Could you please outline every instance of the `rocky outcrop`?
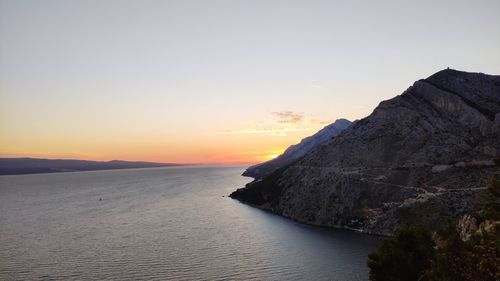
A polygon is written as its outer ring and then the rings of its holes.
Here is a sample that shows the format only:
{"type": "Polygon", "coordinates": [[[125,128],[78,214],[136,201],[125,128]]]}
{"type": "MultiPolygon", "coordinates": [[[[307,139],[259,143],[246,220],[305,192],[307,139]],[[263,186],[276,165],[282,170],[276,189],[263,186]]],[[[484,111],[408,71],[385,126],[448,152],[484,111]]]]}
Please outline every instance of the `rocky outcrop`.
{"type": "Polygon", "coordinates": [[[466,213],[472,213],[485,202],[491,199],[486,191],[486,185],[492,173],[500,172],[500,168],[490,160],[500,155],[500,76],[470,73],[448,69],[416,82],[402,94],[392,99],[380,103],[371,115],[355,123],[347,130],[308,153],[300,159],[234,192],[230,197],[305,223],[326,226],[353,228],[368,233],[389,234],[398,226],[405,223],[420,224],[435,228],[466,213]]]}
{"type": "Polygon", "coordinates": [[[467,214],[460,217],[458,222],[456,228],[459,235],[462,240],[465,241],[469,240],[471,236],[477,232],[478,230],[478,224],[476,218],[475,218],[468,214],[467,214]]]}
{"type": "Polygon", "coordinates": [[[255,178],[261,178],[280,168],[289,164],[301,158],[306,154],[310,152],[322,144],[332,139],[350,126],[352,122],[346,119],[338,119],[333,123],[325,127],[312,136],[302,139],[300,143],[290,146],[285,152],[274,159],[249,167],[242,175],[255,178]]]}

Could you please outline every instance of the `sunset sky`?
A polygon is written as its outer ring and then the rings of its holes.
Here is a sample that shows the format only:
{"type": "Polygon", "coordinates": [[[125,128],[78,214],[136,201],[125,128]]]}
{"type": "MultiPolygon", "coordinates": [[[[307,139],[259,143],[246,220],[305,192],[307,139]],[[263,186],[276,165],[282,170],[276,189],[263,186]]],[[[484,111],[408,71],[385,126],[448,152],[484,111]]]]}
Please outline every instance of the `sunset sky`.
{"type": "Polygon", "coordinates": [[[112,159],[201,163],[248,163],[266,160],[338,118],[357,119],[367,116],[379,102],[400,94],[415,81],[447,67],[461,70],[500,74],[500,1],[389,1],[235,0],[217,1],[205,0],[127,1],[123,0],[57,1],[0,1],[0,157],[29,156],[33,157],[108,160],[112,159]]]}

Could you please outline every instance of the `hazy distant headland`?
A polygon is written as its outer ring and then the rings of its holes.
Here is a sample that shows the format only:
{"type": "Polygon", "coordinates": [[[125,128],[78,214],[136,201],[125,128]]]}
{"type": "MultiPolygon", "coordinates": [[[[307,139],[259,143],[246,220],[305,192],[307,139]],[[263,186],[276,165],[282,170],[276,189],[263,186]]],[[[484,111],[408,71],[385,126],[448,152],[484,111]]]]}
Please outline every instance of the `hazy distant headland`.
{"type": "Polygon", "coordinates": [[[313,135],[302,139],[299,144],[292,145],[285,150],[282,154],[275,158],[266,162],[254,165],[246,169],[242,176],[252,177],[256,179],[262,178],[276,170],[292,163],[331,139],[339,134],[354,123],[344,118],[337,120],[333,123],[325,127],[313,135]]]}
{"type": "Polygon", "coordinates": [[[83,171],[104,170],[118,169],[139,168],[167,167],[172,166],[181,166],[186,164],[168,163],[145,162],[139,161],[124,161],[120,160],[104,161],[93,161],[69,159],[50,159],[28,158],[0,158],[0,175],[12,175],[27,174],[44,173],[67,172],[83,171]]]}

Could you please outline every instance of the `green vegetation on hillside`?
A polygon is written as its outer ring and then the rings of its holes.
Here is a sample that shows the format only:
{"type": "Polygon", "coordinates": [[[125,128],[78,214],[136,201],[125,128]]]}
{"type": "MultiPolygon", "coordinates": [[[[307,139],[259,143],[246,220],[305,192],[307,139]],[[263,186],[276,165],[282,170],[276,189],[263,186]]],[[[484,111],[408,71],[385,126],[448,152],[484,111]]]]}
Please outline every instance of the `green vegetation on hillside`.
{"type": "Polygon", "coordinates": [[[379,248],[376,252],[369,255],[370,280],[377,281],[484,281],[495,281],[500,280],[500,228],[497,224],[492,231],[483,231],[474,235],[467,241],[461,240],[457,232],[453,228],[441,242],[441,246],[436,247],[431,237],[431,232],[421,228],[404,227],[395,232],[393,236],[383,239],[379,248]]]}
{"type": "Polygon", "coordinates": [[[475,281],[500,281],[500,226],[499,219],[500,179],[499,175],[494,175],[488,188],[489,192],[493,195],[493,201],[485,206],[482,215],[479,230],[470,234],[470,238],[466,240],[461,237],[454,223],[433,235],[429,229],[421,227],[407,226],[400,228],[391,237],[383,238],[377,251],[369,255],[370,280],[375,281],[475,281]]]}
{"type": "Polygon", "coordinates": [[[499,203],[500,197],[500,176],[498,175],[493,175],[493,176],[490,183],[488,187],[488,191],[494,196],[495,200],[491,202],[487,203],[484,209],[483,215],[485,219],[495,220],[496,221],[500,221],[500,201],[499,203]]]}
{"type": "Polygon", "coordinates": [[[435,254],[435,244],[431,236],[430,232],[422,228],[410,227],[406,226],[399,229],[391,237],[383,238],[379,247],[378,251],[370,254],[368,264],[370,271],[370,280],[396,281],[400,280],[417,281],[424,271],[430,267],[432,258],[435,254]]]}
{"type": "Polygon", "coordinates": [[[426,281],[453,281],[457,280],[470,281],[481,281],[479,280],[489,281],[500,280],[500,250],[499,229],[498,227],[490,232],[483,231],[482,233],[473,235],[468,241],[462,241],[456,231],[451,232],[444,242],[444,244],[436,250],[430,266],[419,280],[426,281]]]}

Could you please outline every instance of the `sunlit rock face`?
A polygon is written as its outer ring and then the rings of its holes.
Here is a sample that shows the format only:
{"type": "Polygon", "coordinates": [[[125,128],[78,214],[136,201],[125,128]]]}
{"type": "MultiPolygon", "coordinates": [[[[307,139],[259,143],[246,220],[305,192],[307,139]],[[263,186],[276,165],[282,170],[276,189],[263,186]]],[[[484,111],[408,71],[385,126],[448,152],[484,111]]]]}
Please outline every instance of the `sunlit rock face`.
{"type": "Polygon", "coordinates": [[[490,199],[486,187],[491,174],[500,171],[491,159],[500,156],[500,76],[464,72],[448,69],[416,82],[402,94],[392,99],[381,102],[371,115],[357,122],[343,132],[289,165],[234,192],[231,196],[239,200],[277,213],[301,222],[319,225],[351,228],[370,233],[389,234],[398,226],[405,223],[419,223],[435,228],[466,213],[472,213],[480,209],[482,204],[490,199]]]}
{"type": "Polygon", "coordinates": [[[280,168],[300,159],[305,155],[336,136],[349,127],[353,123],[346,119],[338,119],[333,123],[325,127],[312,136],[303,139],[300,143],[291,146],[282,154],[272,160],[249,167],[243,174],[245,176],[253,177],[257,179],[263,177],[280,168]]]}

